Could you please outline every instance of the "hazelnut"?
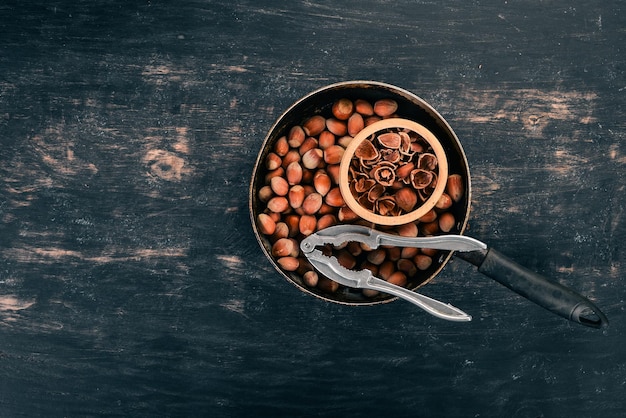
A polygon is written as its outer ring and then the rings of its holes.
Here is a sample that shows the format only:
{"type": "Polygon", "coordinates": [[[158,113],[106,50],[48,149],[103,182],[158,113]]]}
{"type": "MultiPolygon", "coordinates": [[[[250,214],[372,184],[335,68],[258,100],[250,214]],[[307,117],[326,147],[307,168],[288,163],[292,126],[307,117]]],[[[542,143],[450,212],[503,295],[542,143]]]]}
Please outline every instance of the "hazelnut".
{"type": "Polygon", "coordinates": [[[365,127],[366,127],[372,124],[381,120],[382,118],[378,116],[374,115],[375,116],[370,116],[365,119],[365,127]]]}
{"type": "Polygon", "coordinates": [[[286,169],[288,165],[292,162],[298,162],[301,160],[301,156],[298,150],[294,149],[292,149],[283,157],[282,162],[282,167],[286,169]]]}
{"type": "Polygon", "coordinates": [[[318,281],[317,287],[321,290],[328,293],[332,293],[336,292],[339,288],[339,284],[338,283],[327,278],[323,276],[319,276],[318,281]]]}
{"type": "Polygon", "coordinates": [[[288,193],[289,189],[289,185],[286,179],[282,177],[278,176],[274,177],[270,180],[270,185],[271,189],[276,195],[280,196],[284,196],[288,193]]]}
{"type": "Polygon", "coordinates": [[[306,272],[314,270],[314,268],[308,260],[307,258],[299,256],[298,258],[299,262],[299,266],[297,270],[295,271],[301,276],[303,276],[306,272]]]}
{"type": "Polygon", "coordinates": [[[367,254],[367,261],[375,265],[379,265],[383,263],[384,260],[385,262],[386,256],[386,252],[383,248],[378,248],[378,249],[371,251],[367,254]]]}
{"type": "Polygon", "coordinates": [[[307,236],[315,232],[317,224],[317,220],[315,216],[311,215],[302,215],[299,220],[299,230],[301,234],[307,236]]]}
{"type": "Polygon", "coordinates": [[[336,210],[336,208],[334,208],[325,203],[322,203],[322,205],[317,213],[321,216],[328,214],[335,214],[336,210]]]}
{"type": "Polygon", "coordinates": [[[418,227],[416,223],[414,222],[409,222],[411,223],[404,224],[397,227],[395,229],[398,234],[398,235],[406,237],[417,237],[419,230],[418,232],[418,227]]]}
{"type": "Polygon", "coordinates": [[[354,138],[353,137],[348,135],[344,135],[339,138],[337,142],[338,144],[345,148],[347,148],[354,138]]]}
{"type": "Polygon", "coordinates": [[[325,128],[325,118],[320,115],[315,115],[305,121],[302,127],[306,135],[311,136],[316,136],[320,134],[325,128]]]}
{"type": "Polygon", "coordinates": [[[356,259],[348,250],[344,249],[344,250],[339,251],[336,256],[338,261],[340,265],[348,269],[353,269],[356,265],[356,259]]]}
{"type": "Polygon", "coordinates": [[[389,247],[386,249],[387,255],[387,259],[393,261],[398,261],[401,257],[401,248],[399,247],[389,247]]]}
{"type": "Polygon", "coordinates": [[[318,273],[312,270],[310,270],[303,274],[303,281],[306,285],[310,287],[314,287],[317,286],[319,279],[318,273]]]}
{"type": "Polygon", "coordinates": [[[267,206],[268,210],[269,210],[276,213],[281,213],[285,211],[289,208],[289,203],[288,201],[285,197],[281,196],[275,196],[268,201],[267,206]]]}
{"type": "Polygon", "coordinates": [[[324,161],[328,164],[339,164],[341,161],[345,150],[342,146],[338,145],[332,145],[324,150],[323,153],[324,157],[324,161]]]}
{"type": "Polygon", "coordinates": [[[329,206],[336,207],[342,207],[345,203],[343,198],[339,187],[335,187],[331,189],[330,189],[328,193],[326,194],[325,199],[325,204],[326,202],[329,206]]]}
{"type": "Polygon", "coordinates": [[[310,169],[314,169],[318,167],[322,164],[323,158],[323,151],[317,147],[306,152],[302,157],[302,163],[305,168],[310,169]]]}
{"type": "Polygon", "coordinates": [[[454,202],[459,202],[463,196],[464,192],[464,186],[463,181],[461,175],[457,174],[453,174],[448,177],[446,187],[446,191],[454,202]]]}
{"type": "Polygon", "coordinates": [[[451,207],[453,202],[453,201],[449,194],[443,193],[440,197],[435,205],[436,208],[440,209],[445,210],[451,207]]]}
{"type": "Polygon", "coordinates": [[[269,185],[266,185],[261,188],[258,193],[258,197],[260,201],[266,203],[270,198],[274,196],[274,193],[272,189],[269,185]]]}
{"type": "Polygon", "coordinates": [[[305,198],[305,190],[303,186],[299,185],[295,185],[291,187],[288,193],[288,198],[289,204],[292,208],[296,209],[301,207],[305,198]]]}
{"type": "Polygon", "coordinates": [[[378,273],[378,266],[377,266],[366,261],[361,264],[361,269],[367,269],[371,271],[374,276],[376,276],[378,273]]]}
{"type": "Polygon", "coordinates": [[[395,193],[395,199],[397,204],[400,208],[406,212],[411,212],[417,203],[418,197],[416,192],[412,188],[408,187],[403,187],[395,193]]]}
{"type": "Polygon", "coordinates": [[[387,278],[387,281],[398,286],[405,287],[407,283],[407,276],[404,272],[400,271],[396,271],[387,278]]]}
{"type": "Polygon", "coordinates": [[[320,133],[318,140],[319,147],[324,150],[330,146],[335,144],[335,135],[330,132],[326,130],[324,130],[324,131],[320,133]]]}
{"type": "Polygon", "coordinates": [[[273,256],[278,258],[288,256],[298,256],[298,246],[294,239],[286,238],[280,238],[274,243],[272,247],[272,252],[271,250],[273,256]]]}
{"type": "Polygon", "coordinates": [[[274,148],[274,152],[279,156],[284,157],[290,149],[286,136],[282,136],[277,140],[275,145],[274,148]]]}
{"type": "Polygon", "coordinates": [[[275,230],[273,234],[272,233],[272,238],[273,240],[277,240],[281,238],[287,238],[289,235],[289,228],[285,222],[279,222],[275,224],[275,230]]]}
{"type": "Polygon", "coordinates": [[[352,114],[354,110],[354,106],[351,100],[346,98],[343,98],[338,100],[333,104],[332,109],[332,113],[334,117],[340,120],[347,120],[352,114]]]}
{"type": "Polygon", "coordinates": [[[334,118],[330,118],[326,120],[326,126],[328,130],[332,133],[337,136],[343,136],[347,134],[347,124],[344,122],[334,118]]]}
{"type": "Polygon", "coordinates": [[[304,131],[302,127],[298,125],[294,125],[290,130],[287,139],[289,145],[293,148],[297,148],[301,146],[304,141],[306,136],[304,131]]]}
{"type": "Polygon", "coordinates": [[[347,248],[350,253],[351,254],[356,257],[360,255],[363,251],[363,249],[360,244],[361,243],[355,242],[349,242],[347,246],[347,248]]]}
{"type": "Polygon", "coordinates": [[[363,289],[362,291],[363,295],[369,298],[371,298],[377,296],[379,293],[379,291],[371,289],[363,289]]]}
{"type": "Polygon", "coordinates": [[[314,175],[314,171],[312,170],[307,169],[303,169],[302,177],[301,181],[303,184],[307,184],[311,183],[314,175]]]}
{"type": "Polygon", "coordinates": [[[431,210],[424,215],[418,220],[423,223],[428,223],[432,222],[436,220],[438,215],[437,214],[434,210],[431,210]]]}
{"type": "Polygon", "coordinates": [[[374,111],[373,107],[370,102],[363,99],[358,99],[354,101],[355,111],[364,116],[370,116],[374,115],[374,111]]]}
{"type": "Polygon", "coordinates": [[[266,160],[266,168],[271,171],[275,170],[281,166],[282,162],[282,160],[280,156],[273,152],[271,152],[267,155],[266,160]]]}
{"type": "Polygon", "coordinates": [[[353,137],[357,135],[364,127],[364,120],[360,113],[355,113],[348,119],[347,126],[347,130],[349,135],[353,137]]]}
{"type": "Polygon", "coordinates": [[[418,269],[423,271],[428,269],[432,264],[432,259],[430,256],[423,254],[417,254],[413,259],[413,260],[415,264],[418,269]]]}
{"type": "Polygon", "coordinates": [[[398,105],[396,101],[391,99],[382,99],[375,102],[373,108],[375,114],[383,118],[389,117],[395,113],[398,109],[398,105]]]}
{"type": "Polygon", "coordinates": [[[306,196],[302,204],[302,208],[305,214],[309,215],[313,215],[317,213],[321,207],[323,200],[322,194],[315,192],[306,196]]]}
{"type": "Polygon", "coordinates": [[[359,219],[359,216],[347,206],[343,206],[339,208],[338,218],[340,222],[351,222],[356,220],[359,219]]]}
{"type": "MultiPolygon", "coordinates": [[[[417,248],[411,247],[403,247],[401,253],[401,258],[411,259],[412,258],[416,256],[421,251],[417,248]]],[[[277,225],[277,230],[278,228],[278,223],[277,225]]]]}
{"type": "Polygon", "coordinates": [[[418,270],[414,262],[409,259],[403,258],[402,258],[397,261],[397,266],[398,270],[405,273],[408,277],[412,277],[412,276],[416,275],[418,270]]]}
{"type": "Polygon", "coordinates": [[[429,223],[425,223],[421,225],[421,230],[423,234],[427,236],[434,235],[439,232],[439,225],[437,221],[434,221],[429,223]]]}
{"type": "Polygon", "coordinates": [[[405,179],[409,178],[410,174],[415,168],[415,164],[412,162],[408,162],[408,163],[400,165],[396,171],[396,174],[397,178],[401,179],[405,179]]]}
{"type": "Polygon", "coordinates": [[[285,217],[284,221],[287,225],[289,230],[289,237],[295,237],[299,232],[299,228],[300,216],[296,214],[290,214],[285,217]]]}
{"type": "Polygon", "coordinates": [[[316,191],[313,185],[309,184],[303,184],[303,185],[305,192],[305,196],[306,196],[312,193],[316,192],[316,191]]]}
{"type": "Polygon", "coordinates": [[[454,228],[456,221],[453,214],[449,212],[445,212],[439,216],[438,223],[439,221],[439,227],[442,232],[449,232],[454,228]]]}
{"type": "Polygon", "coordinates": [[[303,172],[302,167],[296,160],[287,166],[286,171],[286,176],[287,180],[290,185],[295,185],[300,183],[302,179],[303,172]]]}
{"type": "Polygon", "coordinates": [[[294,271],[298,269],[300,263],[298,259],[295,257],[289,256],[278,258],[277,261],[281,268],[282,268],[287,271],[294,271]]]}
{"type": "Polygon", "coordinates": [[[278,176],[283,176],[285,173],[285,171],[283,167],[280,167],[276,169],[267,173],[265,177],[265,182],[268,183],[270,182],[271,178],[278,176]]]}
{"type": "Polygon", "coordinates": [[[272,218],[268,215],[263,213],[257,216],[257,221],[259,230],[262,234],[267,235],[273,235],[276,229],[276,224],[272,218]]]}
{"type": "Polygon", "coordinates": [[[337,224],[337,219],[335,215],[331,214],[326,214],[322,216],[321,216],[317,222],[317,230],[321,230],[334,225],[337,224]]]}
{"type": "Polygon", "coordinates": [[[379,269],[378,274],[381,279],[386,280],[395,272],[395,265],[396,264],[391,261],[387,260],[382,263],[379,267],[379,269]]]}
{"type": "Polygon", "coordinates": [[[303,143],[298,149],[298,151],[300,155],[304,155],[306,152],[310,150],[318,147],[318,140],[312,137],[307,137],[303,143]]]}
{"type": "Polygon", "coordinates": [[[329,165],[326,167],[326,171],[331,178],[331,179],[334,184],[338,184],[339,183],[340,165],[338,164],[332,164],[334,165],[329,165]]]}
{"type": "Polygon", "coordinates": [[[331,180],[327,173],[322,170],[316,172],[313,178],[313,182],[315,189],[320,195],[325,196],[331,188],[331,180]]]}

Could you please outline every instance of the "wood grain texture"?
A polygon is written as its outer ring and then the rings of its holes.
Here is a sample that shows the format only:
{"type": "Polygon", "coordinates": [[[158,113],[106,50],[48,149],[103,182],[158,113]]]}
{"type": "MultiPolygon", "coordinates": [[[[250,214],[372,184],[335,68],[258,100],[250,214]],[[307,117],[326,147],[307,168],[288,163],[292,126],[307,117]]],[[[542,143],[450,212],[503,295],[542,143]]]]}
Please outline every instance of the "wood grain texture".
{"type": "Polygon", "coordinates": [[[486,417],[623,416],[626,369],[624,312],[626,147],[624,106],[626,23],[621,2],[545,1],[430,2],[426,1],[301,1],[279,4],[269,1],[70,1],[2,2],[0,17],[0,416],[9,416],[411,416],[486,417]],[[395,84],[423,97],[446,118],[461,139],[472,168],[473,202],[469,234],[492,245],[523,264],[585,294],[602,308],[612,323],[605,331],[591,330],[568,323],[481,276],[460,260],[453,260],[423,293],[457,305],[475,317],[469,325],[442,322],[401,301],[373,308],[352,308],[325,303],[303,294],[282,279],[263,256],[251,230],[247,206],[249,179],[264,136],[281,113],[298,98],[328,83],[365,78],[395,84]]]}

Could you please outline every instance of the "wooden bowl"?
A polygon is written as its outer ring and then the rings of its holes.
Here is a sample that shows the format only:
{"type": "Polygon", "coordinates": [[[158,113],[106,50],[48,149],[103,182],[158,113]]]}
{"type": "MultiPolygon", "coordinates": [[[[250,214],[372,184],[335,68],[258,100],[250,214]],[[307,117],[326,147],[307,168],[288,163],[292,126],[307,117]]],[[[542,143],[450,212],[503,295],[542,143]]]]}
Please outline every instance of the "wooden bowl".
{"type": "Polygon", "coordinates": [[[419,123],[404,118],[389,118],[372,124],[360,131],[349,144],[343,156],[340,167],[340,190],[345,202],[359,217],[375,224],[389,226],[406,224],[420,218],[433,209],[445,190],[448,174],[448,166],[447,157],[442,145],[432,132],[419,123]],[[355,156],[356,151],[363,142],[380,132],[384,132],[391,129],[395,130],[410,131],[416,133],[429,144],[437,158],[437,174],[436,185],[426,201],[407,213],[396,215],[382,215],[361,205],[354,196],[350,187],[350,167],[355,156]]]}

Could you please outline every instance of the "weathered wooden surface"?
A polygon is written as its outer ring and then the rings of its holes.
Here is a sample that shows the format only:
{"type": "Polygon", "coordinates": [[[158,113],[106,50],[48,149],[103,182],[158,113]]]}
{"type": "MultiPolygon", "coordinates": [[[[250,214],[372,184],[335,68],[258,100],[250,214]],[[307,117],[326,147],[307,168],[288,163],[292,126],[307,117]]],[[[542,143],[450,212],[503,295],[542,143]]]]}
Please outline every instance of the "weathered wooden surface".
{"type": "Polygon", "coordinates": [[[625,195],[625,19],[621,1],[345,2],[197,1],[8,2],[0,5],[0,416],[382,416],[477,416],[486,417],[623,416],[625,410],[626,356],[624,351],[625,195]],[[254,239],[247,211],[248,182],[263,136],[283,110],[306,93],[334,81],[368,79],[392,83],[420,95],[442,113],[462,140],[472,169],[474,193],[470,233],[531,268],[552,277],[590,297],[607,313],[612,325],[602,332],[569,324],[480,275],[456,259],[423,292],[454,303],[475,317],[471,324],[446,324],[401,301],[369,309],[330,305],[300,293],[273,271],[254,239]]]}

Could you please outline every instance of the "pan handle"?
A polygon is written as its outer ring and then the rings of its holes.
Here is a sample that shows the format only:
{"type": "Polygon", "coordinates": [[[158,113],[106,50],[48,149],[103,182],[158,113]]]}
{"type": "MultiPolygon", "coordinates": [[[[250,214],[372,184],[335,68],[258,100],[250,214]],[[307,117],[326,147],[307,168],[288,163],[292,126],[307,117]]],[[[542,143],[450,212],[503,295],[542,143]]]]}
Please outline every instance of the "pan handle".
{"type": "Polygon", "coordinates": [[[491,278],[531,301],[560,316],[585,326],[596,328],[601,328],[608,325],[608,318],[591,301],[557,282],[546,278],[518,264],[493,248],[485,250],[463,253],[457,252],[457,256],[478,266],[478,271],[491,278]]]}

